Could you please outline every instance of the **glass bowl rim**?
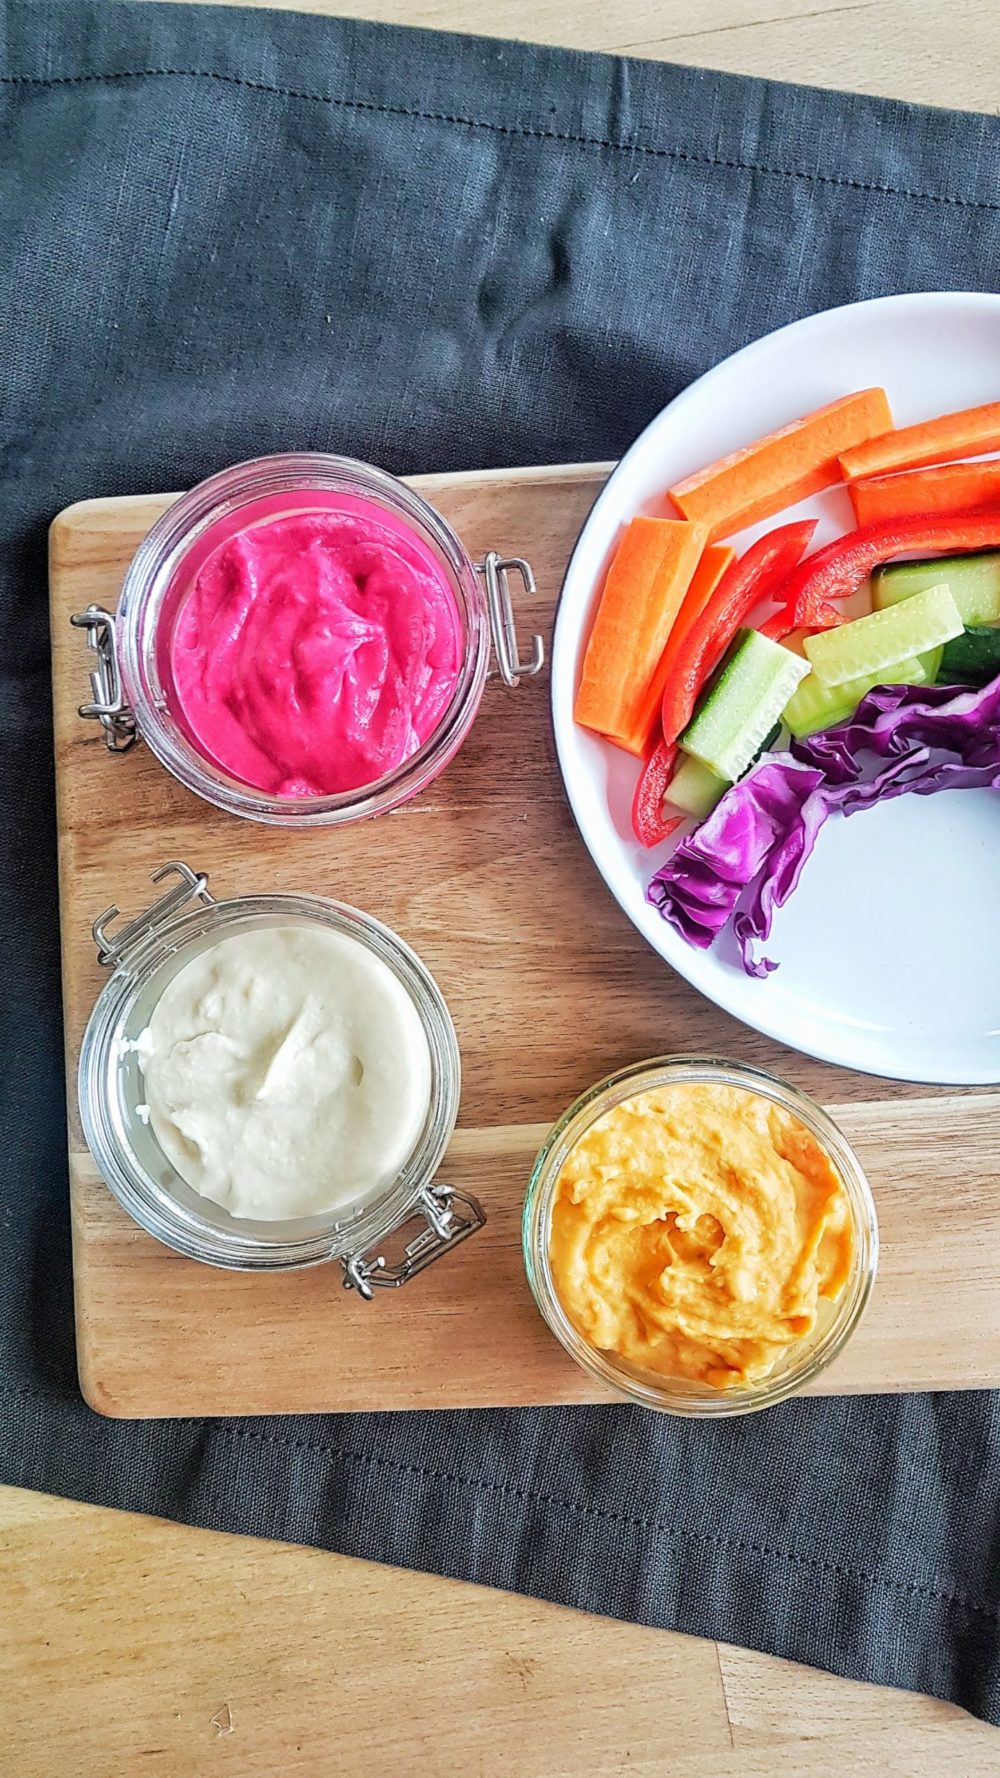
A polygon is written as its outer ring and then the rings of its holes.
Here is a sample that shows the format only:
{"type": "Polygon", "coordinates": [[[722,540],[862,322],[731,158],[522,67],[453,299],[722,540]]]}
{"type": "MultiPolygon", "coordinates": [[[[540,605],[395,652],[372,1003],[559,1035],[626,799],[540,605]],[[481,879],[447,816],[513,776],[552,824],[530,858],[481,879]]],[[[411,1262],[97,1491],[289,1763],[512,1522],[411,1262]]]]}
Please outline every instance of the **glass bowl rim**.
{"type": "Polygon", "coordinates": [[[877,1270],[879,1243],[877,1215],[870,1184],[852,1147],[827,1111],[808,1095],[768,1070],[718,1057],[669,1053],[618,1069],[591,1086],[569,1106],[551,1128],[536,1158],[525,1198],[522,1220],[522,1250],[528,1282],[537,1306],[551,1333],[581,1368],[621,1399],[664,1413],[695,1418],[730,1418],[765,1409],[800,1393],[840,1354],[859,1322],[869,1301],[877,1270]],[[741,1390],[719,1390],[677,1387],[647,1371],[639,1375],[590,1344],[572,1324],[555,1290],[548,1261],[548,1230],[555,1185],[566,1156],[597,1118],[624,1100],[660,1085],[716,1081],[760,1095],[792,1112],[818,1140],[833,1161],[848,1196],[854,1231],[851,1275],[819,1337],[806,1336],[798,1363],[793,1358],[770,1376],[741,1390]]]}

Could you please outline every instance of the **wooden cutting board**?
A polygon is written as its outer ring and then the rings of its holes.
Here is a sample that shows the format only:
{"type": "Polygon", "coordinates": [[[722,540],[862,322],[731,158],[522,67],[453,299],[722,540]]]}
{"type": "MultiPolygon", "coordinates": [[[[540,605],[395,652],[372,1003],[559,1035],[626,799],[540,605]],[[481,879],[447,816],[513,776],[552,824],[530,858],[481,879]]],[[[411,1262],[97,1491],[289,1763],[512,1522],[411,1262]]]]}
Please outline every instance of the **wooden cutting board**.
{"type": "MultiPolygon", "coordinates": [[[[99,727],[76,716],[87,689],[88,651],[68,617],[92,601],[114,608],[129,557],[171,496],[86,501],[60,514],[51,530],[51,610],[71,1189],[79,1371],[85,1399],[101,1413],[129,1418],[576,1402],[601,1399],[601,1391],[565,1356],[538,1316],[524,1280],[519,1243],[520,1204],[534,1155],[549,1125],[580,1091],[613,1069],[668,1050],[720,1054],[770,1067],[829,1106],[858,1151],[876,1196],[883,1241],[879,1280],[863,1326],[817,1387],[830,1394],[1000,1385],[1000,1092],[941,1092],[850,1074],[786,1050],[721,1013],[650,953],[606,891],[574,828],[554,756],[545,678],[511,692],[492,682],[461,754],[423,796],[386,818],[339,831],[277,832],[221,814],[180,788],[142,745],[118,758],[107,753],[99,727]],[[172,858],[207,872],[216,897],[282,890],[327,894],[366,909],[398,930],[426,960],[449,1000],[462,1048],[464,1080],[459,1126],[440,1176],[480,1196],[490,1217],[485,1230],[405,1287],[367,1303],[342,1288],[339,1265],[274,1276],[221,1272],[178,1257],[135,1228],[103,1185],[81,1139],[74,1078],[82,1031],[104,979],[89,933],[93,918],[114,901],[128,916],[151,901],[150,872],[172,858]]],[[[540,596],[520,604],[520,626],[549,633],[565,562],[608,465],[418,477],[414,484],[446,514],[476,559],[489,548],[531,558],[540,596]]]]}

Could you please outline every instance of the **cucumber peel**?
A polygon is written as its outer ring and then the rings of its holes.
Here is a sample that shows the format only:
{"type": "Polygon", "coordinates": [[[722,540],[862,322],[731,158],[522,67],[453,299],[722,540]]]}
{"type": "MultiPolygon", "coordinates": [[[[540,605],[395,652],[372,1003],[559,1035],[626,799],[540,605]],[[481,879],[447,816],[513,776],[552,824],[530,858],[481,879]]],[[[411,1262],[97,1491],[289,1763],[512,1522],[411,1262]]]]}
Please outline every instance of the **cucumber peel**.
{"type": "Polygon", "coordinates": [[[679,762],[668,786],[666,800],[676,808],[699,819],[703,819],[710,813],[729,786],[729,781],[720,777],[700,760],[681,752],[679,762]]]}
{"type": "Polygon", "coordinates": [[[944,557],[929,560],[894,563],[875,569],[871,577],[873,609],[887,608],[933,586],[946,584],[951,592],[964,624],[974,626],[1000,623],[1000,550],[983,553],[944,557]]]}
{"type": "Polygon", "coordinates": [[[804,659],[754,630],[743,630],[733,650],[703,694],[690,725],[680,739],[682,750],[698,760],[719,778],[733,783],[747,769],[777,722],[796,686],[805,678],[810,668],[804,659]]]}
{"type": "Polygon", "coordinates": [[[939,672],[941,683],[964,683],[974,685],[986,685],[1000,673],[1000,629],[970,626],[959,636],[948,642],[942,650],[939,672]]]}

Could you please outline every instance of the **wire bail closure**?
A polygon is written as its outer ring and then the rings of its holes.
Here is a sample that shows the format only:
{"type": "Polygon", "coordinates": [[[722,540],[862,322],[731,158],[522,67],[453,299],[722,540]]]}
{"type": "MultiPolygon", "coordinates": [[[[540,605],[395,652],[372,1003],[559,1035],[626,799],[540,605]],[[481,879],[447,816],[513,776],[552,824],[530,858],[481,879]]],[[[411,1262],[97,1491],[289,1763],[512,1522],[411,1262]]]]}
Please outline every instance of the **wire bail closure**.
{"type": "MultiPolygon", "coordinates": [[[[129,750],[139,737],[135,714],[124,698],[117,653],[117,616],[99,605],[91,604],[83,612],[71,614],[71,625],[86,632],[87,644],[97,658],[90,674],[91,699],[78,707],[81,717],[100,721],[108,750],[117,754],[129,750]]],[[[521,657],[512,600],[510,576],[517,576],[529,597],[537,592],[532,566],[523,558],[504,558],[491,550],[475,570],[484,581],[495,669],[507,687],[516,688],[522,678],[535,677],[544,666],[545,652],[542,636],[531,635],[527,656],[521,657]]]]}
{"type": "Polygon", "coordinates": [[[104,730],[108,750],[117,753],[127,751],[139,737],[134,713],[124,701],[116,647],[116,617],[101,606],[91,604],[84,612],[71,615],[70,621],[73,626],[86,631],[88,647],[96,654],[96,664],[90,674],[92,700],[78,706],[80,717],[98,719],[104,730]]]}
{"type": "MultiPolygon", "coordinates": [[[[376,1290],[400,1287],[479,1230],[488,1221],[484,1210],[476,1198],[450,1186],[430,1184],[426,1173],[425,1181],[369,1251],[337,1254],[344,1272],[343,1287],[355,1290],[365,1301],[372,1301],[376,1290]],[[401,1234],[405,1243],[399,1260],[389,1261],[381,1250],[385,1242],[401,1234]]],[[[120,908],[115,904],[104,910],[91,925],[100,965],[116,969],[143,955],[149,940],[189,904],[215,905],[206,873],[196,871],[183,861],[171,860],[152,873],[153,884],[174,880],[145,910],[119,926],[120,908]]]]}
{"type": "Polygon", "coordinates": [[[342,1258],[344,1289],[356,1289],[364,1300],[371,1301],[376,1288],[398,1288],[482,1228],[488,1218],[476,1198],[447,1186],[424,1186],[407,1217],[388,1233],[406,1229],[412,1221],[422,1220],[424,1226],[405,1246],[402,1259],[397,1264],[389,1264],[381,1253],[370,1255],[355,1254],[342,1258]]]}
{"type": "Polygon", "coordinates": [[[121,916],[118,904],[110,905],[92,924],[92,936],[98,951],[98,961],[101,966],[118,966],[137,942],[141,943],[190,901],[196,899],[208,907],[215,902],[207,887],[207,874],[195,872],[183,861],[169,861],[152,874],[151,879],[155,885],[172,875],[180,879],[144,911],[132,919],[112,935],[108,930],[110,923],[121,916]]]}
{"type": "Polygon", "coordinates": [[[497,552],[490,551],[476,570],[484,579],[496,667],[502,680],[510,688],[516,688],[522,677],[534,677],[542,670],[545,658],[544,642],[540,635],[534,634],[530,640],[530,648],[527,658],[521,659],[513,608],[509,576],[515,574],[520,578],[524,591],[533,596],[536,592],[536,582],[530,565],[524,558],[501,558],[497,552]]]}

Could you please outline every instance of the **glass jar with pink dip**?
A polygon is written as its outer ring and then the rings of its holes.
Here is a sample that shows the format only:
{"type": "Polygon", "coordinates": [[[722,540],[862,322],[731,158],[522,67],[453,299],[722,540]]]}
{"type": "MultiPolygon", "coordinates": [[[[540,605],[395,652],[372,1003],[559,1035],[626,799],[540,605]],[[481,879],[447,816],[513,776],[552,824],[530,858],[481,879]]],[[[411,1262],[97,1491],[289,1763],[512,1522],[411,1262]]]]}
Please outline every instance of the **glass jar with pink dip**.
{"type": "Polygon", "coordinates": [[[490,552],[477,564],[442,515],[410,486],[371,465],[325,454],[284,454],[236,465],[202,482],[170,506],[147,534],[129,566],[116,613],[94,605],[75,617],[97,655],[90,700],[80,712],[101,722],[109,749],[122,752],[140,737],[178,780],[218,808],[264,823],[301,826],[338,824],[390,810],[425,788],[453,758],[476,716],[491,665],[510,687],[540,671],[545,654],[537,635],[521,660],[511,604],[510,577],[535,590],[528,562],[490,552]]]}

